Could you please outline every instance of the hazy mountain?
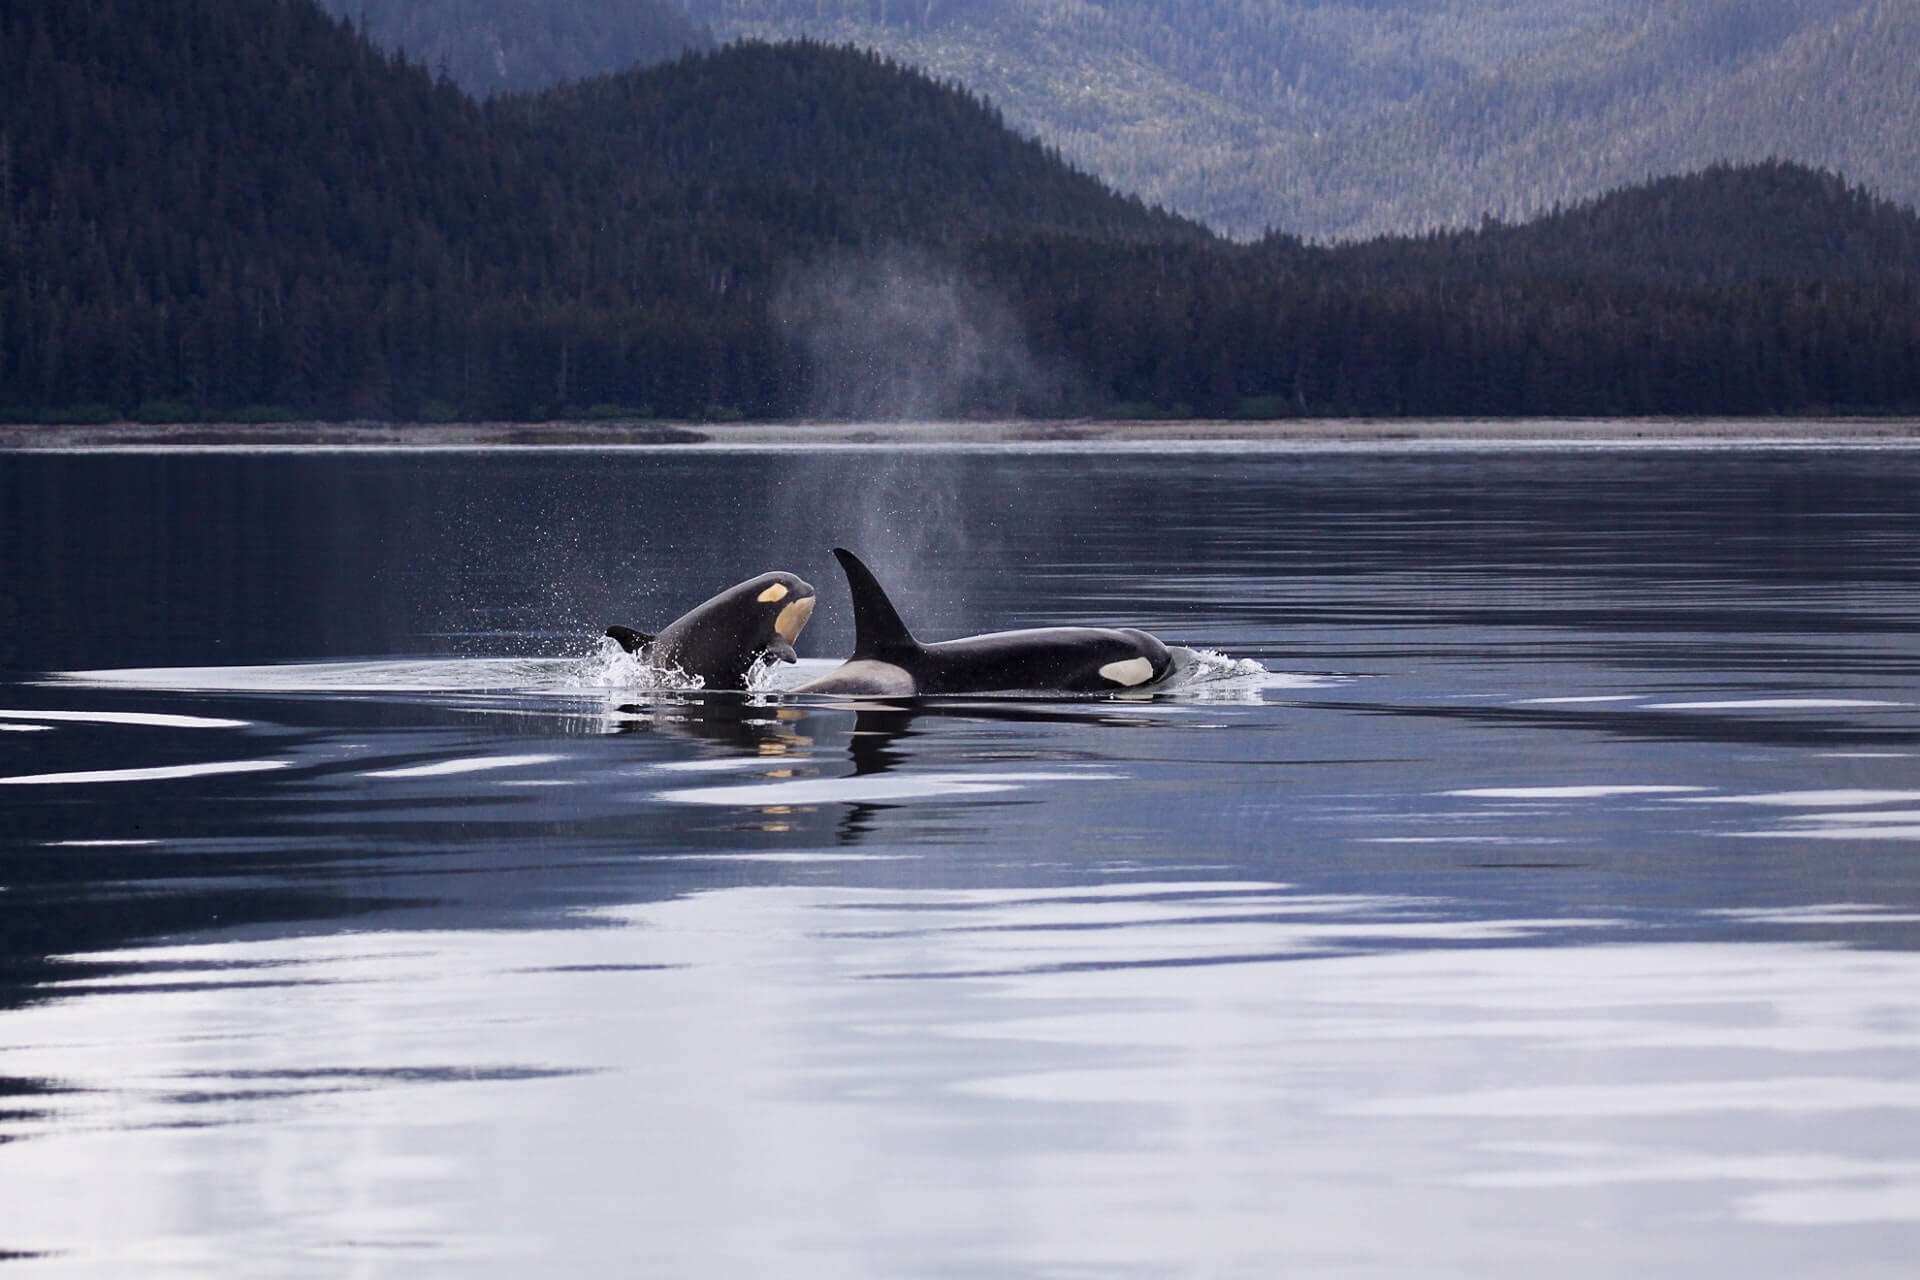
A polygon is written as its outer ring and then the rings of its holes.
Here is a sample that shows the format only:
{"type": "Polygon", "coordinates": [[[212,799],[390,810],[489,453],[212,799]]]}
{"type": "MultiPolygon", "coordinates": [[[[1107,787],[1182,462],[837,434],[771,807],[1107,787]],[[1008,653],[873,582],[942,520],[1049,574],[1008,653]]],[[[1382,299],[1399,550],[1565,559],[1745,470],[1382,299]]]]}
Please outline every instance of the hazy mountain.
{"type": "Polygon", "coordinates": [[[681,0],[721,36],[806,34],[867,45],[986,94],[1014,124],[1058,146],[1068,159],[1124,189],[1243,237],[1273,227],[1313,237],[1361,235],[1529,216],[1609,189],[1726,160],[1792,159],[1833,170],[1905,204],[1919,204],[1920,6],[1909,0],[681,0]]]}
{"type": "Polygon", "coordinates": [[[1281,147],[1256,160],[1257,171],[1295,175],[1275,220],[1281,225],[1319,220],[1330,230],[1362,234],[1469,222],[1486,213],[1516,221],[1597,192],[1715,162],[1786,158],[1830,169],[1910,206],[1920,203],[1920,5],[1908,0],[1698,0],[1639,14],[1569,47],[1342,125],[1310,144],[1281,147]]]}
{"type": "Polygon", "coordinates": [[[320,0],[322,6],[341,18],[363,25],[367,36],[385,49],[403,50],[411,60],[448,75],[475,96],[540,88],[558,82],[667,61],[687,50],[712,47],[713,38],[668,0],[320,0]]]}

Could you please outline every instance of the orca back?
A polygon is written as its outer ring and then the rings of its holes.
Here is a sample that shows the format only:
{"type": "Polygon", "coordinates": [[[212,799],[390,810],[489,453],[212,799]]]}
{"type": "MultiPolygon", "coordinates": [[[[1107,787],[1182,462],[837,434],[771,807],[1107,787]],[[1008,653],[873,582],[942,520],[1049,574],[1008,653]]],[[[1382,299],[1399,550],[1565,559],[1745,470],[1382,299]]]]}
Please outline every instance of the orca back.
{"type": "Polygon", "coordinates": [[[1054,627],[997,632],[926,644],[915,639],[871,571],[855,554],[843,548],[833,549],[847,578],[855,612],[855,651],[836,672],[801,687],[798,692],[903,696],[1020,691],[1106,692],[1137,688],[1163,678],[1173,666],[1170,652],[1160,640],[1141,630],[1088,627],[1054,627]]]}

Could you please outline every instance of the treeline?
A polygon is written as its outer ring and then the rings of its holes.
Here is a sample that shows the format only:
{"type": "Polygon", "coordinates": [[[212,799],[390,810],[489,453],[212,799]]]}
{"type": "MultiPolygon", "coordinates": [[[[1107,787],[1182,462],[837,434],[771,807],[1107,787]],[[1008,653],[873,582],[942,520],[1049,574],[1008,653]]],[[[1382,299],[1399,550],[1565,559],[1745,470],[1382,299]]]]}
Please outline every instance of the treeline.
{"type": "Polygon", "coordinates": [[[987,268],[1019,293],[1021,311],[1039,342],[1067,354],[1107,402],[1103,411],[1148,416],[1591,416],[1914,411],[1920,403],[1920,290],[1912,279],[1882,282],[1773,279],[1730,286],[1645,284],[1630,280],[1438,273],[1393,284],[1347,282],[1338,257],[1317,250],[1295,267],[1255,262],[1248,250],[1198,252],[1159,246],[1127,252],[1056,242],[1013,242],[983,250],[987,268]]]}
{"type": "Polygon", "coordinates": [[[1279,237],[1244,247],[1114,193],[1007,129],[983,101],[865,53],[813,44],[733,47],[538,95],[477,102],[430,68],[386,53],[306,0],[13,0],[0,11],[0,414],[15,420],[542,419],[558,415],[696,417],[1011,413],[1139,415],[1773,413],[1920,409],[1916,218],[1827,176],[1779,164],[1657,183],[1529,225],[1326,249],[1279,237]]]}

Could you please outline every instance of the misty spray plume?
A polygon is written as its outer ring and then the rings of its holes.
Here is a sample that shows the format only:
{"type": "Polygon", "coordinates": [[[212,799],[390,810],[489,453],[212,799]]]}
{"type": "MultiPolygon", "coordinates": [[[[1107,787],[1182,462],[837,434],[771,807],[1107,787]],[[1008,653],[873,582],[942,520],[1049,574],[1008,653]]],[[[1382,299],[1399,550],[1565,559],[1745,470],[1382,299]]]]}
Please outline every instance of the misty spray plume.
{"type": "Polygon", "coordinates": [[[930,420],[1007,416],[1059,416],[1072,412],[1082,401],[1078,380],[1063,362],[1036,357],[1012,308],[953,267],[911,250],[895,249],[872,255],[843,255],[793,271],[776,295],[772,310],[777,325],[804,354],[809,378],[803,402],[811,416],[863,420],[930,420]]]}

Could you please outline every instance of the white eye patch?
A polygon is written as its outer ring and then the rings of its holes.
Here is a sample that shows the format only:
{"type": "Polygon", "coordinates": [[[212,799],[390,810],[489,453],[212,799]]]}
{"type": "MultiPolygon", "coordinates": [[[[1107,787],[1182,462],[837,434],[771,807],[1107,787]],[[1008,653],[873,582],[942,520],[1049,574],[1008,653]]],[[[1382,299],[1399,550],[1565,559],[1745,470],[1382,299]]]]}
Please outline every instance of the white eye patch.
{"type": "Polygon", "coordinates": [[[785,598],[790,592],[786,585],[776,582],[765,589],[757,597],[757,601],[761,603],[775,603],[785,598]]]}
{"type": "Polygon", "coordinates": [[[781,610],[774,623],[775,632],[789,644],[793,644],[811,616],[816,598],[810,596],[795,599],[781,610]]]}
{"type": "Polygon", "coordinates": [[[1103,678],[1117,685],[1132,687],[1148,682],[1153,677],[1153,663],[1145,657],[1137,657],[1106,664],[1099,668],[1098,674],[1103,678]]]}

